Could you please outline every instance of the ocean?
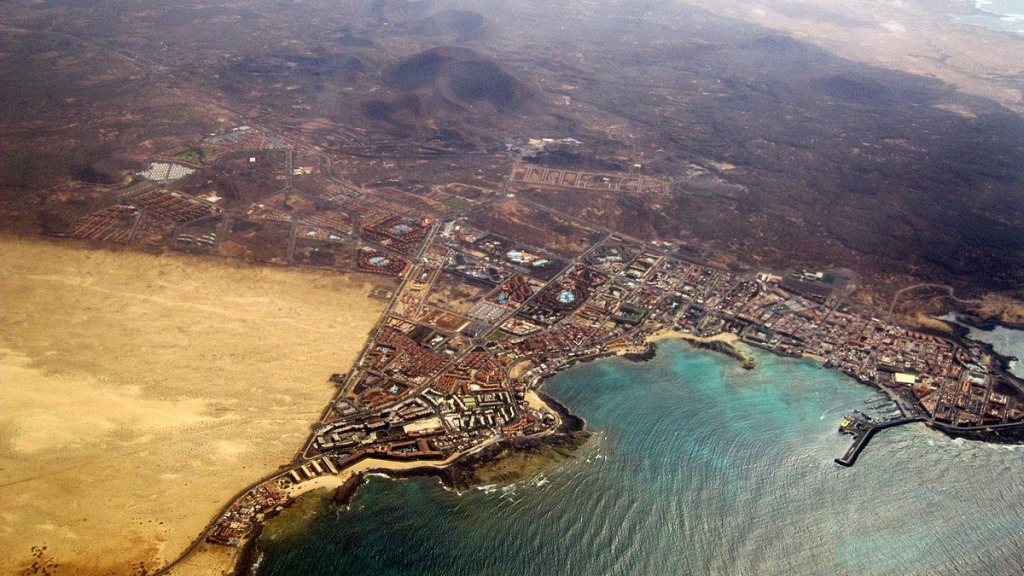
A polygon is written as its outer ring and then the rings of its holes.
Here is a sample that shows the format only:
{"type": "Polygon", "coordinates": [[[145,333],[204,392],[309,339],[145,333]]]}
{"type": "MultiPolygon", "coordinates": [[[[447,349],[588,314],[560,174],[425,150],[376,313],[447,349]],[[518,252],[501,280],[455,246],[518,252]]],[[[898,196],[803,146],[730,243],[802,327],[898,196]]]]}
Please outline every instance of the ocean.
{"type": "Polygon", "coordinates": [[[1024,378],[1024,339],[1022,331],[1009,329],[1001,327],[997,327],[991,330],[985,331],[971,328],[968,334],[969,338],[992,345],[995,350],[1003,355],[1015,357],[1019,360],[1010,362],[1009,371],[1019,377],[1024,378]]]}
{"type": "Polygon", "coordinates": [[[954,19],[963,22],[991,29],[997,31],[1024,34],[1024,0],[975,0],[974,4],[976,9],[973,13],[964,15],[955,15],[954,19]]]}
{"type": "MultiPolygon", "coordinates": [[[[746,372],[732,359],[676,342],[662,342],[656,359],[641,364],[614,358],[579,365],[551,379],[545,389],[586,420],[595,436],[572,458],[513,485],[481,487],[458,495],[431,479],[395,480],[373,476],[347,507],[339,507],[314,494],[269,523],[258,545],[259,576],[304,575],[629,575],[978,574],[1024,574],[1024,448],[951,439],[918,423],[878,433],[852,469],[833,464],[851,442],[836,431],[840,417],[878,395],[870,388],[809,361],[780,358],[754,350],[757,368],[746,372]]],[[[1015,345],[1024,343],[1024,333],[1015,332],[1015,345]]]]}

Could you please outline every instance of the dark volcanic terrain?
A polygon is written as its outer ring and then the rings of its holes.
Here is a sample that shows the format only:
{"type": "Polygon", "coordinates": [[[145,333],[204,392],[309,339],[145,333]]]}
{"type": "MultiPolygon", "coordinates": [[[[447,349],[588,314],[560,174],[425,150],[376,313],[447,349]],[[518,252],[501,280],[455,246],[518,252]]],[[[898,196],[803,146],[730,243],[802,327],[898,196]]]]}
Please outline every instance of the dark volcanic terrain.
{"type": "MultiPolygon", "coordinates": [[[[780,31],[684,5],[702,0],[536,2],[532,0],[168,0],[6,0],[0,11],[0,232],[73,239],[97,249],[118,246],[330,271],[296,280],[309,298],[329,298],[343,348],[365,345],[347,315],[362,311],[376,324],[358,359],[334,368],[332,405],[303,412],[288,394],[269,394],[273,409],[250,408],[272,432],[275,451],[299,438],[279,433],[277,425],[321,419],[297,459],[223,509],[198,542],[233,546],[287,497],[280,489],[343,470],[371,454],[398,462],[446,460],[491,439],[544,435],[560,421],[529,394],[543,379],[575,362],[614,352],[647,359],[646,337],[669,331],[743,341],[785,356],[806,356],[899,396],[899,411],[971,436],[1024,424],[1024,396],[1005,359],[966,340],[946,340],[950,327],[928,314],[954,308],[973,325],[1024,324],[1024,117],[1012,66],[979,66],[977,85],[951,79],[1014,109],[924,76],[857,63],[780,31]],[[331,296],[347,277],[359,279],[358,300],[331,296]]],[[[89,322],[57,321],[45,281],[73,293],[97,292],[117,310],[100,316],[157,326],[139,301],[209,313],[229,298],[246,337],[270,305],[316,344],[292,337],[267,338],[274,351],[222,354],[191,329],[153,330],[160,352],[203,351],[179,370],[237,368],[287,358],[315,366],[319,346],[337,352],[338,342],[302,318],[304,309],[268,294],[252,298],[186,278],[145,281],[145,294],[93,286],[93,278],[19,273],[15,265],[8,280],[31,279],[37,288],[14,283],[12,303],[41,303],[57,332],[79,325],[86,348],[69,344],[91,367],[111,358],[89,322]],[[179,283],[208,297],[154,298],[149,292],[179,283]]],[[[84,540],[35,514],[0,513],[0,573],[112,573],[84,540]],[[82,545],[82,557],[59,568],[43,544],[7,554],[1,539],[31,533],[82,545]]],[[[151,396],[134,385],[93,399],[98,411],[125,394],[144,404],[153,421],[236,422],[227,398],[207,404],[185,393],[151,396]]],[[[583,440],[573,432],[552,449],[513,440],[493,467],[473,459],[448,477],[456,484],[510,481],[583,440]]],[[[149,470],[185,482],[173,490],[199,502],[197,459],[254,470],[249,444],[189,438],[189,462],[149,470]]],[[[96,420],[117,434],[93,445],[122,454],[94,461],[104,479],[130,454],[149,454],[143,442],[174,444],[156,424],[136,443],[116,421],[96,420]]],[[[166,538],[162,520],[153,546],[118,541],[117,565],[136,557],[132,573],[149,574],[179,554],[185,542],[166,538]]],[[[962,70],[963,58],[940,55],[975,38],[953,21],[917,43],[931,64],[903,70],[962,70]]],[[[902,51],[899,22],[846,19],[828,9],[803,11],[806,2],[780,10],[844,28],[856,40],[861,28],[886,31],[884,51],[902,51]]],[[[64,426],[57,413],[0,428],[1,447],[26,434],[66,436],[69,447],[94,444],[64,426]]],[[[26,337],[39,357],[0,342],[16,374],[62,362],[47,338],[26,337]]],[[[6,486],[28,505],[46,501],[21,490],[41,478],[66,478],[35,470],[6,486]]],[[[81,397],[25,384],[27,407],[40,395],[79,403],[81,397]]],[[[935,12],[940,0],[863,3],[889,14],[897,3],[935,12]]],[[[8,323],[0,303],[0,326],[35,329],[34,312],[8,323]]],[[[66,472],[57,446],[32,450],[66,472]]],[[[16,264],[64,262],[14,250],[16,264]]],[[[1024,55],[1024,37],[991,41],[994,50],[1007,43],[1024,55]]],[[[71,506],[77,527],[102,521],[71,506]]],[[[160,494],[149,484],[133,496],[156,503],[160,494]]],[[[716,342],[707,345],[749,363],[739,350],[716,342]]],[[[191,273],[199,258],[173,259],[191,273]]],[[[229,264],[225,278],[246,279],[229,264]]],[[[121,470],[137,480],[140,465],[121,470]]]]}
{"type": "MultiPolygon", "coordinates": [[[[155,158],[197,145],[204,135],[244,124],[257,128],[279,146],[302,147],[352,186],[387,187],[422,198],[437,187],[462,182],[498,191],[529,138],[573,138],[579,144],[527,154],[523,161],[553,168],[649,176],[667,183],[667,193],[515,183],[510,187],[528,202],[645,240],[683,241],[683,252],[742,267],[844,267],[859,271],[882,297],[918,280],[952,285],[964,296],[992,290],[1018,296],[1024,281],[1024,120],[1012,111],[934,80],[850,62],[774,32],[670,2],[552,4],[388,0],[286,3],[180,1],[136,6],[110,0],[29,2],[21,0],[0,5],[0,74],[17,80],[0,88],[0,192],[5,226],[52,230],[103,203],[104,193],[155,158]]],[[[246,193],[254,200],[275,193],[276,183],[246,193]]]]}
{"type": "Polygon", "coordinates": [[[479,125],[481,116],[486,118],[494,114],[529,114],[528,107],[537,99],[532,90],[493,61],[464,48],[438,47],[407,57],[387,66],[382,73],[383,85],[393,92],[387,99],[366,100],[362,107],[364,116],[370,120],[415,126],[426,121],[442,119],[449,124],[479,125]]]}

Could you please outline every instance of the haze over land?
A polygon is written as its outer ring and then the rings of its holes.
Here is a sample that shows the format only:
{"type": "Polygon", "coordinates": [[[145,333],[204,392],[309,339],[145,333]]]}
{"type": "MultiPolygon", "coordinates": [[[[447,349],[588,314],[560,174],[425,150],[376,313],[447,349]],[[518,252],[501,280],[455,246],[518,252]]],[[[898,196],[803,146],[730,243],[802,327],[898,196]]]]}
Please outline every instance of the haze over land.
{"type": "Polygon", "coordinates": [[[84,3],[6,4],[0,66],[6,77],[21,79],[5,86],[3,203],[8,213],[42,214],[27,226],[59,231],[97,197],[79,181],[116,183],[160,151],[188,145],[201,134],[245,122],[266,124],[336,159],[334,169],[359,186],[388,182],[415,195],[457,179],[498,187],[508,166],[508,141],[540,136],[577,138],[585,145],[553,163],[624,170],[640,163],[643,172],[672,183],[668,198],[594,193],[533,194],[534,201],[646,239],[684,240],[696,251],[762,266],[845,266],[865,275],[881,294],[921,279],[974,288],[1014,292],[1022,282],[1024,123],[1018,113],[1024,39],[956,21],[952,16],[974,10],[965,2],[864,3],[825,7],[815,3],[714,3],[704,7],[744,21],[722,18],[677,2],[556,4],[447,2],[305,2],[283,6],[252,2],[227,6],[168,3],[142,8],[108,0],[84,3]]]}
{"type": "MultiPolygon", "coordinates": [[[[342,0],[132,3],[121,0],[9,0],[0,8],[0,110],[0,227],[4,233],[78,238],[92,244],[2,240],[0,280],[0,553],[0,572],[15,573],[32,560],[65,564],[62,573],[153,568],[177,556],[236,493],[290,461],[333,396],[328,375],[350,370],[378,318],[389,310],[378,373],[356,384],[374,409],[423,386],[466,356],[510,383],[494,348],[548,336],[594,296],[604,308],[578,323],[625,333],[656,314],[680,316],[671,292],[688,281],[716,298],[752,289],[756,271],[831,280],[811,287],[813,324],[850,313],[850,326],[897,334],[885,313],[927,323],[923,313],[957,305],[981,318],[1017,323],[1024,317],[1024,37],[967,24],[980,14],[971,3],[948,0],[759,2],[342,0]],[[637,279],[675,283],[664,294],[628,287],[637,279]],[[699,281],[684,277],[694,261],[709,265],[699,281]],[[392,374],[395,349],[405,350],[398,384],[392,374]]],[[[557,344],[582,353],[584,337],[557,333],[557,344]]],[[[937,355],[950,362],[957,347],[943,340],[937,355]]],[[[982,418],[987,406],[980,399],[965,414],[982,418]]],[[[727,300],[738,311],[750,301],[738,296],[727,300]]],[[[541,342],[530,353],[561,352],[541,342]]]]}
{"type": "Polygon", "coordinates": [[[984,4],[969,0],[912,0],[833,2],[825,0],[773,1],[726,0],[722,1],[692,0],[686,3],[698,6],[717,14],[756,23],[818,45],[843,58],[936,78],[956,86],[966,92],[987,97],[1018,112],[1024,112],[1024,63],[1024,26],[1019,26],[1020,18],[994,30],[986,27],[998,24],[1000,15],[987,13],[978,7],[984,4]],[[999,30],[1017,30],[1016,34],[999,30]]]}

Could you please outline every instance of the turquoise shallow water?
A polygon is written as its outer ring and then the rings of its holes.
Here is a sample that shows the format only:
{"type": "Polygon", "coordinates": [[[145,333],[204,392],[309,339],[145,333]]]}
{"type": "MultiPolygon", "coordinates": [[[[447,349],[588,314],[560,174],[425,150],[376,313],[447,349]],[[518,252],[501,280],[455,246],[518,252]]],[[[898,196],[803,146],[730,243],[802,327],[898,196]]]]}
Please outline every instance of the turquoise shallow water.
{"type": "Polygon", "coordinates": [[[758,368],[746,372],[730,359],[673,342],[662,344],[658,357],[642,365],[611,358],[575,367],[551,380],[546,389],[587,420],[596,435],[573,459],[514,485],[451,493],[430,479],[399,481],[373,477],[360,491],[349,508],[314,507],[299,520],[294,513],[281,520],[296,529],[290,535],[272,523],[260,544],[259,575],[427,574],[521,575],[603,574],[1021,574],[1024,561],[1024,452],[1019,448],[953,440],[916,424],[880,433],[851,470],[832,463],[849,446],[849,438],[835,432],[840,417],[873,395],[872,390],[814,364],[757,353],[758,368]]]}

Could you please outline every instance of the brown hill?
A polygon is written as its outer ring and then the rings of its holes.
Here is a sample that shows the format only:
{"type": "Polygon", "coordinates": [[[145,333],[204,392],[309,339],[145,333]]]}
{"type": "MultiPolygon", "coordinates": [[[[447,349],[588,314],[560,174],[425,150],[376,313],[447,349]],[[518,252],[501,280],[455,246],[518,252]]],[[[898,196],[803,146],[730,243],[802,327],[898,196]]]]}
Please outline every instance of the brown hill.
{"type": "Polygon", "coordinates": [[[424,118],[451,115],[479,115],[528,113],[537,100],[536,91],[494,61],[466,48],[438,47],[405,58],[386,67],[382,74],[382,84],[392,92],[386,97],[365,101],[361,109],[368,119],[391,122],[407,123],[424,118]]]}

